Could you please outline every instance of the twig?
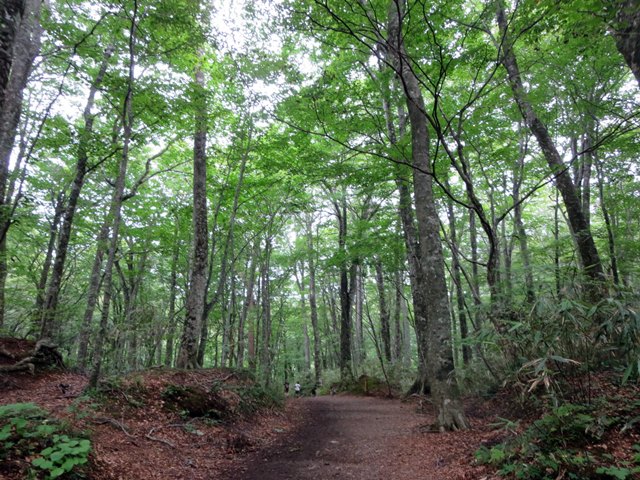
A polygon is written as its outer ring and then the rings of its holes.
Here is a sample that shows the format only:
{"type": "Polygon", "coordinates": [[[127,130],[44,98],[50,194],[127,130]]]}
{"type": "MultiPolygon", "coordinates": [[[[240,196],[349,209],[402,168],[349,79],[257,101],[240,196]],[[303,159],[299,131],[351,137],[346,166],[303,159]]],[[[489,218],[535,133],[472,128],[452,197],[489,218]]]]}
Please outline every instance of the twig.
{"type": "Polygon", "coordinates": [[[164,444],[170,447],[175,449],[176,447],[175,445],[168,441],[157,437],[152,437],[151,432],[155,429],[152,429],[149,434],[145,435],[145,439],[146,438],[150,440],[159,442],[164,444]]]}
{"type": "Polygon", "coordinates": [[[135,440],[136,438],[134,435],[130,434],[126,428],[123,423],[117,421],[117,420],[107,417],[101,417],[94,420],[94,423],[99,424],[103,424],[107,423],[113,426],[120,428],[125,434],[125,435],[131,439],[135,440]]]}

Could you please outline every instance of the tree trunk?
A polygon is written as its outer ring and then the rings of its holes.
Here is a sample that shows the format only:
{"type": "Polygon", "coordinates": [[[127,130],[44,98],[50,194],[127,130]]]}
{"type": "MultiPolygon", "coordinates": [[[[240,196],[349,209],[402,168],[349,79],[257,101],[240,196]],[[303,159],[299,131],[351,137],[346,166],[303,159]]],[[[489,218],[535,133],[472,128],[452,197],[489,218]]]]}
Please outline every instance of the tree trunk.
{"type": "MultiPolygon", "coordinates": [[[[91,87],[83,114],[84,124],[79,137],[75,175],[71,188],[58,239],[56,254],[44,304],[40,336],[44,338],[53,337],[58,327],[56,323],[56,313],[69,243],[70,242],[75,213],[88,168],[89,152],[95,116],[91,111],[95,102],[95,97],[105,76],[109,61],[114,51],[114,46],[109,46],[105,51],[100,69],[91,87]]],[[[120,203],[122,199],[118,198],[116,202],[120,203]]],[[[124,182],[122,186],[124,192],[124,182]]]]}
{"type": "Polygon", "coordinates": [[[590,281],[588,286],[588,295],[591,300],[598,301],[605,293],[602,287],[604,276],[601,261],[579,198],[569,172],[563,161],[547,128],[538,116],[528,99],[512,44],[508,32],[508,23],[503,3],[499,0],[496,13],[496,17],[502,40],[500,48],[501,61],[507,72],[510,86],[515,100],[526,124],[536,138],[538,144],[552,172],[555,176],[556,185],[562,197],[573,236],[577,246],[578,252],[585,274],[590,281]]]}
{"type": "Polygon", "coordinates": [[[380,316],[380,321],[382,348],[385,360],[390,363],[392,359],[391,348],[390,317],[389,309],[387,305],[383,271],[381,259],[377,258],[375,262],[376,276],[376,281],[378,292],[380,316]]]}
{"type": "Polygon", "coordinates": [[[0,80],[0,328],[4,325],[5,309],[5,288],[8,271],[6,245],[6,236],[11,224],[11,206],[12,188],[8,187],[9,181],[11,156],[22,111],[23,95],[35,58],[40,50],[42,30],[40,23],[41,0],[5,0],[0,8],[0,80]]]}
{"type": "Polygon", "coordinates": [[[169,307],[167,317],[168,326],[167,328],[166,345],[164,361],[164,365],[168,367],[173,367],[174,347],[176,328],[176,313],[177,277],[178,263],[181,244],[179,240],[179,220],[176,214],[174,232],[170,279],[169,292],[170,296],[169,301],[169,307]]]}
{"type": "Polygon", "coordinates": [[[177,368],[198,368],[198,342],[205,305],[208,249],[206,183],[207,174],[206,167],[207,117],[207,110],[204,71],[198,65],[195,75],[196,92],[194,100],[195,112],[195,124],[193,172],[193,225],[194,229],[190,285],[187,297],[185,323],[181,339],[179,355],[177,361],[177,368]]]}
{"type": "Polygon", "coordinates": [[[340,355],[339,362],[341,382],[346,385],[351,382],[353,378],[351,349],[352,345],[351,294],[349,282],[349,271],[346,247],[347,231],[347,221],[346,194],[343,190],[340,203],[335,202],[334,207],[338,222],[338,249],[341,260],[340,265],[340,295],[340,355]]]}
{"type": "Polygon", "coordinates": [[[524,162],[527,151],[526,141],[522,141],[520,147],[520,153],[516,170],[513,182],[512,199],[514,207],[513,211],[514,225],[520,248],[520,252],[523,265],[525,280],[525,293],[527,304],[532,305],[535,301],[535,292],[534,283],[531,265],[531,259],[530,252],[528,248],[528,238],[522,217],[522,205],[520,195],[520,190],[524,175],[524,162]]]}
{"type": "Polygon", "coordinates": [[[1,20],[0,27],[0,110],[4,110],[4,104],[6,96],[6,90],[9,83],[12,66],[14,61],[16,38],[21,25],[27,2],[26,0],[4,0],[0,9],[1,20]]]}
{"type": "Polygon", "coordinates": [[[310,217],[307,222],[307,239],[309,274],[309,302],[313,341],[313,351],[314,363],[315,381],[316,385],[320,385],[322,372],[321,353],[321,344],[318,320],[317,294],[316,283],[316,277],[315,256],[313,240],[313,223],[310,217]]]}
{"type": "Polygon", "coordinates": [[[598,182],[598,189],[600,204],[607,232],[608,244],[611,267],[611,272],[615,286],[620,286],[620,280],[617,262],[617,258],[616,245],[612,222],[607,205],[608,205],[604,191],[605,177],[600,163],[596,157],[595,164],[598,182]]]}
{"type": "Polygon", "coordinates": [[[111,235],[104,273],[102,308],[99,330],[95,345],[93,367],[89,382],[89,387],[96,388],[101,373],[104,343],[107,339],[108,319],[113,287],[113,271],[119,239],[119,232],[122,215],[122,207],[129,156],[129,149],[132,136],[133,110],[133,91],[135,79],[135,48],[136,44],[138,3],[134,1],[131,16],[131,27],[129,33],[129,64],[127,90],[124,101],[122,117],[123,133],[123,145],[118,174],[115,184],[109,216],[112,220],[111,235]]]}
{"type": "Polygon", "coordinates": [[[362,266],[358,263],[355,268],[354,282],[350,283],[353,285],[352,289],[355,301],[355,320],[354,325],[355,329],[354,342],[355,361],[356,367],[360,367],[366,358],[366,353],[364,343],[364,288],[363,281],[362,266]]]}
{"type": "Polygon", "coordinates": [[[427,371],[433,402],[437,412],[437,424],[442,429],[467,429],[468,425],[458,397],[457,389],[451,380],[454,370],[451,343],[451,323],[444,269],[444,259],[441,245],[439,219],[432,190],[431,168],[429,154],[429,135],[424,102],[418,79],[412,69],[405,51],[401,23],[403,9],[400,0],[392,0],[389,9],[388,43],[395,71],[402,83],[406,100],[411,130],[414,197],[421,259],[420,266],[422,283],[420,295],[424,295],[424,303],[429,306],[426,325],[419,325],[416,321],[416,330],[426,328],[421,334],[427,338],[427,371]]]}
{"type": "MultiPolygon", "coordinates": [[[[428,384],[426,372],[427,344],[426,337],[421,333],[426,332],[426,322],[428,306],[425,302],[425,298],[420,291],[423,283],[420,265],[421,259],[418,239],[415,224],[413,205],[407,171],[405,167],[397,163],[395,167],[396,172],[395,179],[399,194],[399,215],[401,222],[408,266],[415,323],[422,326],[416,329],[418,356],[418,377],[411,390],[419,393],[428,392],[428,384]]],[[[383,101],[387,130],[387,134],[392,145],[397,145],[397,136],[389,99],[385,97],[383,101]]],[[[404,133],[403,125],[405,113],[399,108],[398,119],[400,124],[399,133],[402,137],[404,133]]],[[[403,337],[405,341],[409,338],[403,337]]]]}
{"type": "Polygon", "coordinates": [[[458,317],[458,321],[460,329],[460,336],[462,343],[462,350],[463,364],[468,365],[471,359],[471,348],[466,342],[468,335],[468,327],[467,318],[464,301],[464,292],[462,287],[461,270],[458,248],[458,241],[453,202],[449,197],[447,202],[450,237],[452,247],[451,251],[452,259],[452,274],[456,297],[456,302],[458,317]]]}
{"type": "Polygon", "coordinates": [[[245,297],[242,310],[240,316],[238,325],[237,356],[237,364],[238,368],[243,368],[244,361],[245,341],[245,328],[251,308],[253,304],[255,276],[255,263],[257,254],[253,251],[249,264],[245,282],[246,284],[245,293],[245,297]]]}
{"type": "Polygon", "coordinates": [[[110,227],[110,219],[108,214],[102,225],[96,241],[96,249],[87,294],[87,303],[84,314],[79,336],[78,358],[77,362],[80,370],[85,370],[88,358],[88,348],[90,340],[93,323],[93,317],[99,294],[102,275],[102,266],[105,253],[107,249],[110,227]]]}
{"type": "Polygon", "coordinates": [[[46,253],[37,287],[36,297],[34,309],[34,326],[40,327],[41,323],[42,310],[44,304],[46,287],[53,258],[54,248],[55,247],[60,220],[64,210],[64,196],[62,191],[57,196],[54,209],[54,217],[50,223],[49,234],[49,240],[46,253]]]}
{"type": "Polygon", "coordinates": [[[272,247],[270,233],[265,240],[264,261],[261,272],[261,291],[262,313],[262,321],[260,351],[260,367],[262,380],[267,387],[271,384],[271,331],[272,325],[270,295],[270,262],[272,247]]]}
{"type": "Polygon", "coordinates": [[[402,289],[403,285],[401,274],[398,268],[394,273],[395,295],[394,316],[394,342],[393,357],[395,362],[404,363],[405,357],[403,347],[403,320],[401,316],[401,310],[402,312],[404,302],[402,289]]]}
{"type": "Polygon", "coordinates": [[[640,86],[640,0],[616,0],[617,8],[613,30],[615,40],[618,51],[622,54],[627,64],[631,70],[640,86]]]}

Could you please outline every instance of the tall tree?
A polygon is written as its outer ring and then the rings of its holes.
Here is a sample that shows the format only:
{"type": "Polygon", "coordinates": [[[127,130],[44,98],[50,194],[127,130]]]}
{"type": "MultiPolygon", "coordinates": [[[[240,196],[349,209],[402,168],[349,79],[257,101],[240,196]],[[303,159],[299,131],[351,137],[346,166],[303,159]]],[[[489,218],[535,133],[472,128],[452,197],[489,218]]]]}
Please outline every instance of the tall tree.
{"type": "Polygon", "coordinates": [[[205,305],[207,278],[208,240],[206,185],[207,180],[206,149],[208,122],[204,71],[198,66],[195,73],[194,97],[195,119],[194,151],[193,158],[193,239],[190,283],[186,305],[186,316],[176,365],[180,368],[198,368],[198,342],[205,305]]]}
{"type": "Polygon", "coordinates": [[[566,166],[547,127],[536,112],[528,96],[519,67],[511,34],[509,30],[509,22],[503,2],[499,0],[496,4],[496,20],[499,28],[500,36],[498,43],[501,61],[507,73],[513,97],[527,126],[535,137],[542,152],[555,178],[556,185],[563,199],[572,233],[574,237],[585,275],[593,282],[589,287],[589,294],[593,300],[598,300],[604,293],[602,286],[604,274],[599,254],[588,224],[575,186],[570,176],[570,172],[566,166]]]}
{"type": "Polygon", "coordinates": [[[433,193],[431,163],[429,153],[429,135],[425,105],[419,81],[412,67],[412,63],[406,52],[403,37],[402,25],[405,9],[403,0],[391,0],[388,12],[388,46],[391,64],[400,79],[405,97],[411,131],[412,157],[414,198],[421,259],[420,267],[424,282],[421,286],[424,290],[425,302],[429,307],[426,329],[422,334],[427,340],[427,372],[434,404],[437,410],[437,422],[441,429],[467,429],[468,425],[458,397],[457,389],[450,379],[454,371],[451,341],[451,328],[447,289],[444,270],[444,260],[439,232],[440,224],[433,193]]]}
{"type": "Polygon", "coordinates": [[[75,175],[71,187],[63,217],[56,247],[56,254],[43,308],[41,326],[41,337],[53,337],[56,333],[56,314],[62,279],[76,210],[89,168],[89,159],[90,143],[92,139],[95,114],[91,111],[94,107],[96,95],[100,88],[105,76],[114,47],[109,45],[105,50],[101,66],[90,88],[83,115],[84,124],[81,130],[77,153],[77,160],[75,168],[75,175]]]}

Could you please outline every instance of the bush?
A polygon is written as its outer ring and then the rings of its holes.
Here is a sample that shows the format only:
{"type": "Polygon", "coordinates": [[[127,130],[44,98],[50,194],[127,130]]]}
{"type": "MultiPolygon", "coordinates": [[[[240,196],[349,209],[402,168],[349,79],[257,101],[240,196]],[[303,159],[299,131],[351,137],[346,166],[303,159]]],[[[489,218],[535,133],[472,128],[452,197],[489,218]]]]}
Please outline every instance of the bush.
{"type": "Polygon", "coordinates": [[[48,413],[33,403],[19,403],[0,406],[0,458],[7,469],[23,470],[26,463],[25,476],[34,476],[38,478],[54,479],[65,475],[69,476],[73,473],[78,473],[76,467],[87,463],[92,444],[88,439],[71,436],[67,430],[57,420],[50,418],[48,413]],[[30,459],[30,463],[25,462],[30,459]]]}
{"type": "Polygon", "coordinates": [[[581,480],[612,478],[624,480],[633,478],[640,473],[640,454],[629,460],[614,458],[609,452],[599,450],[596,445],[613,427],[625,423],[626,419],[618,417],[596,414],[596,407],[570,404],[566,404],[554,409],[548,414],[536,421],[521,435],[513,439],[490,448],[483,447],[475,453],[479,462],[496,466],[500,475],[511,478],[534,480],[552,480],[558,478],[581,480]]]}

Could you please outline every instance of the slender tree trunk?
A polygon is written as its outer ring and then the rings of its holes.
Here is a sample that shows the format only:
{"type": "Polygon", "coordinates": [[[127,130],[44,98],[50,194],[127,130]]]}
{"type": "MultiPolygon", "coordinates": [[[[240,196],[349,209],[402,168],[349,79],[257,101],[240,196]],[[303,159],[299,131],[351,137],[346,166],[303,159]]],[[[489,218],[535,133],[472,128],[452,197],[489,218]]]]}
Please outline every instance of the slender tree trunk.
{"type": "Polygon", "coordinates": [[[376,281],[378,292],[380,316],[380,322],[382,347],[382,351],[387,362],[391,362],[392,358],[391,349],[390,316],[389,310],[387,305],[383,271],[381,259],[377,258],[375,262],[376,276],[376,281]]]}
{"type": "Polygon", "coordinates": [[[459,254],[458,238],[454,210],[453,201],[449,198],[447,203],[450,237],[453,248],[451,249],[452,261],[452,274],[455,291],[459,328],[460,326],[460,336],[462,343],[462,348],[463,364],[468,365],[471,359],[471,348],[466,342],[468,335],[468,330],[467,317],[464,302],[464,292],[462,287],[461,270],[459,254]]]}
{"type": "Polygon", "coordinates": [[[429,136],[424,102],[418,79],[412,69],[405,51],[400,20],[403,16],[403,7],[399,0],[392,0],[389,8],[388,42],[395,70],[402,83],[405,95],[411,129],[414,197],[421,258],[422,284],[425,304],[430,305],[427,314],[427,325],[416,325],[416,329],[427,327],[423,334],[427,339],[427,371],[433,402],[437,412],[437,423],[441,429],[467,429],[468,425],[455,387],[450,380],[454,370],[451,342],[451,323],[445,279],[444,260],[440,236],[439,219],[432,190],[431,167],[429,153],[429,136]]]}
{"type": "Polygon", "coordinates": [[[562,197],[573,236],[576,242],[578,252],[585,274],[590,280],[588,287],[590,300],[598,300],[605,294],[602,285],[604,277],[601,261],[579,198],[569,172],[563,161],[547,128],[538,116],[528,99],[515,54],[508,31],[508,23],[503,3],[499,0],[496,13],[496,17],[502,40],[500,48],[501,60],[508,74],[508,78],[514,98],[521,112],[523,119],[535,137],[549,166],[555,177],[557,187],[562,197]]]}
{"type": "Polygon", "coordinates": [[[111,221],[108,214],[102,225],[96,243],[96,250],[87,292],[87,302],[80,331],[77,363],[80,370],[85,370],[88,358],[88,350],[93,324],[93,317],[99,294],[102,275],[102,266],[105,253],[107,249],[111,221]]]}
{"type": "Polygon", "coordinates": [[[270,289],[270,263],[272,247],[272,240],[269,232],[265,241],[264,260],[261,272],[261,291],[262,313],[262,322],[260,352],[260,363],[262,380],[267,387],[271,384],[271,334],[272,327],[270,289]]]}
{"type": "MultiPolygon", "coordinates": [[[[421,333],[426,332],[427,313],[428,307],[425,301],[425,297],[420,290],[423,284],[419,244],[415,224],[413,205],[408,177],[407,169],[400,164],[396,164],[396,183],[399,194],[399,216],[401,221],[408,265],[415,323],[422,326],[416,330],[418,353],[418,377],[410,390],[419,393],[428,391],[428,385],[426,369],[427,347],[426,337],[421,333]]],[[[391,145],[397,145],[397,136],[390,105],[389,98],[383,98],[383,106],[387,127],[387,132],[391,145]]],[[[404,135],[405,114],[399,107],[398,118],[400,124],[399,135],[404,135]]]]}
{"type": "Polygon", "coordinates": [[[513,212],[515,229],[519,244],[525,279],[525,289],[526,300],[529,305],[535,303],[535,292],[530,253],[528,246],[528,238],[522,217],[522,205],[520,195],[520,190],[524,175],[524,162],[527,151],[526,141],[522,141],[520,147],[520,153],[513,183],[512,198],[514,207],[513,212]]]}
{"type": "MultiPolygon", "coordinates": [[[[104,52],[102,65],[91,87],[83,114],[84,124],[79,139],[74,179],[71,188],[58,239],[56,254],[44,304],[40,336],[44,338],[53,336],[57,332],[56,317],[57,308],[68,248],[71,237],[73,223],[78,202],[84,184],[89,162],[89,152],[95,116],[91,111],[95,102],[95,97],[105,76],[109,61],[114,51],[114,47],[110,46],[104,52]]],[[[122,199],[118,198],[116,202],[120,203],[122,199]]]]}
{"type": "Polygon", "coordinates": [[[99,331],[96,341],[93,369],[88,383],[91,388],[96,388],[101,372],[103,357],[103,350],[107,335],[110,305],[113,291],[113,272],[119,239],[119,232],[122,215],[122,207],[129,156],[129,150],[132,134],[133,112],[133,91],[135,79],[135,48],[136,44],[138,3],[134,0],[131,18],[131,27],[129,33],[129,66],[127,90],[124,102],[122,118],[123,132],[123,144],[121,160],[113,194],[109,216],[112,220],[111,235],[104,275],[102,308],[99,331]]]}
{"type": "Polygon", "coordinates": [[[198,342],[205,306],[208,248],[206,182],[207,175],[206,164],[207,119],[207,110],[204,71],[198,65],[195,75],[196,94],[194,100],[196,114],[195,119],[196,128],[194,140],[193,203],[193,226],[194,230],[190,284],[186,305],[186,315],[177,362],[177,368],[198,368],[198,342]]]}
{"type": "Polygon", "coordinates": [[[250,310],[253,304],[255,275],[255,263],[257,255],[254,251],[251,256],[245,282],[246,282],[245,295],[243,306],[239,320],[238,328],[237,353],[238,351],[237,361],[237,365],[239,368],[243,368],[245,347],[245,326],[247,322],[250,310]]]}
{"type": "Polygon", "coordinates": [[[176,214],[175,221],[171,267],[169,290],[169,306],[167,316],[167,320],[168,324],[167,328],[166,345],[164,361],[164,365],[168,367],[173,367],[174,348],[176,328],[176,307],[177,285],[177,279],[178,263],[181,244],[179,240],[179,221],[176,214]]]}
{"type": "Polygon", "coordinates": [[[317,293],[316,284],[316,277],[315,256],[313,240],[313,223],[310,217],[307,223],[307,239],[309,274],[309,302],[313,341],[313,351],[314,363],[315,381],[316,385],[320,384],[322,372],[321,351],[321,344],[318,320],[317,293]]]}
{"type": "Polygon", "coordinates": [[[361,366],[366,357],[364,341],[364,286],[362,270],[362,265],[358,263],[355,268],[355,273],[353,285],[353,293],[355,297],[355,320],[354,324],[355,329],[354,348],[356,363],[357,367],[361,366]]]}
{"type": "Polygon", "coordinates": [[[34,309],[34,325],[39,327],[40,325],[45,296],[45,292],[49,274],[53,258],[54,249],[56,242],[59,224],[64,210],[64,196],[62,191],[57,196],[54,209],[54,217],[50,223],[49,234],[49,240],[46,253],[37,287],[36,299],[34,309]]]}
{"type": "Polygon", "coordinates": [[[212,235],[210,260],[205,289],[205,303],[201,323],[200,341],[198,347],[198,363],[201,365],[203,361],[208,337],[208,320],[210,312],[219,301],[225,290],[227,281],[229,268],[233,269],[235,266],[233,261],[229,262],[229,253],[233,251],[234,233],[236,217],[238,208],[239,198],[243,184],[246,165],[251,146],[252,130],[250,126],[247,137],[247,145],[241,160],[238,182],[236,186],[228,231],[220,263],[220,271],[216,289],[210,300],[206,300],[207,295],[213,276],[213,265],[216,247],[215,236],[215,226],[217,223],[217,216],[223,200],[223,196],[221,193],[219,202],[216,208],[216,213],[211,234],[212,235]]]}
{"type": "Polygon", "coordinates": [[[610,268],[614,283],[614,285],[619,286],[620,284],[620,279],[618,270],[617,259],[616,245],[613,227],[604,190],[605,178],[604,174],[602,170],[602,166],[596,157],[595,162],[598,184],[598,189],[600,204],[607,232],[609,254],[611,264],[610,268]]]}
{"type": "Polygon", "coordinates": [[[394,353],[393,357],[396,362],[404,363],[405,358],[403,348],[403,328],[401,316],[401,312],[403,307],[403,294],[402,290],[403,284],[400,270],[396,269],[394,273],[395,293],[394,320],[394,353]]]}
{"type": "Polygon", "coordinates": [[[556,189],[554,207],[554,227],[553,231],[554,239],[554,265],[556,294],[559,299],[561,297],[562,287],[562,281],[560,261],[559,228],[559,216],[560,211],[559,200],[559,193],[556,189]]]}

